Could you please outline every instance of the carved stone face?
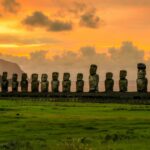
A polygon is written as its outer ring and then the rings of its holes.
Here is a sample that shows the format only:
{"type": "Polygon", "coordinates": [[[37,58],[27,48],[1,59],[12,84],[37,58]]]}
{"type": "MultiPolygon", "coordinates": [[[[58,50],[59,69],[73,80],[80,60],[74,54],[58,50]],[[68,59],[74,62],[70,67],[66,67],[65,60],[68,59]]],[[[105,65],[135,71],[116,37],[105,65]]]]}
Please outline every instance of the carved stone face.
{"type": "Polygon", "coordinates": [[[127,75],[127,71],[125,70],[121,70],[120,73],[120,79],[125,79],[127,75]]]}
{"type": "Polygon", "coordinates": [[[97,65],[94,65],[94,64],[90,66],[90,75],[95,75],[97,70],[97,65]]]}
{"type": "Polygon", "coordinates": [[[27,75],[28,74],[24,73],[22,75],[22,81],[28,80],[27,79],[27,75]]]}
{"type": "Polygon", "coordinates": [[[111,78],[112,80],[113,74],[111,72],[107,72],[109,73],[106,73],[106,79],[110,80],[111,78]]]}
{"type": "Polygon", "coordinates": [[[3,72],[2,79],[3,80],[7,80],[8,73],[7,72],[3,72]]]}
{"type": "Polygon", "coordinates": [[[13,74],[12,80],[15,81],[17,81],[18,77],[18,75],[17,74],[13,74]]]}
{"type": "Polygon", "coordinates": [[[43,82],[47,82],[48,78],[48,75],[46,74],[42,74],[41,81],[43,82]]]}
{"type": "Polygon", "coordinates": [[[70,73],[64,73],[63,80],[66,81],[70,79],[70,73]]]}
{"type": "Polygon", "coordinates": [[[78,73],[77,75],[77,79],[78,81],[83,80],[83,74],[82,73],[78,73]]]}
{"type": "Polygon", "coordinates": [[[57,81],[59,76],[59,73],[57,72],[53,72],[52,75],[52,79],[55,81],[57,81]]]}
{"type": "Polygon", "coordinates": [[[32,81],[38,81],[38,74],[32,74],[32,81]]]}
{"type": "Polygon", "coordinates": [[[142,70],[141,70],[139,71],[138,72],[138,79],[144,79],[146,74],[146,72],[142,70]]]}

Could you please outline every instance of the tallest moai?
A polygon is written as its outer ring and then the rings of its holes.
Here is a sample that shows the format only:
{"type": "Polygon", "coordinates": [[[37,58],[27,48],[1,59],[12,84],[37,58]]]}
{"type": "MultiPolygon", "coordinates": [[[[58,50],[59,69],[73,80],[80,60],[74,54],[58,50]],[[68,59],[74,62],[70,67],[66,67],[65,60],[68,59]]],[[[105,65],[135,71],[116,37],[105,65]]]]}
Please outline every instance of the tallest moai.
{"type": "Polygon", "coordinates": [[[98,92],[98,87],[99,79],[99,75],[97,73],[97,65],[93,64],[90,66],[90,70],[89,83],[89,92],[98,92]]]}
{"type": "Polygon", "coordinates": [[[137,75],[138,77],[136,83],[137,81],[137,91],[140,92],[147,92],[147,89],[148,81],[146,77],[146,65],[142,63],[139,63],[137,66],[138,71],[137,75]]]}

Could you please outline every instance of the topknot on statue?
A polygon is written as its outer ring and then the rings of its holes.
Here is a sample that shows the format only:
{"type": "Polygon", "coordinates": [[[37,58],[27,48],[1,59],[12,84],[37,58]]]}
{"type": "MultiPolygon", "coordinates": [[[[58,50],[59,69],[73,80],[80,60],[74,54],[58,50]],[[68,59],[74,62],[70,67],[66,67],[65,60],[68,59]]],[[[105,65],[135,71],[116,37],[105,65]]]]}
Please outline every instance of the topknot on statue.
{"type": "Polygon", "coordinates": [[[138,63],[137,66],[137,68],[141,70],[145,70],[146,69],[146,65],[143,63],[138,63]]]}

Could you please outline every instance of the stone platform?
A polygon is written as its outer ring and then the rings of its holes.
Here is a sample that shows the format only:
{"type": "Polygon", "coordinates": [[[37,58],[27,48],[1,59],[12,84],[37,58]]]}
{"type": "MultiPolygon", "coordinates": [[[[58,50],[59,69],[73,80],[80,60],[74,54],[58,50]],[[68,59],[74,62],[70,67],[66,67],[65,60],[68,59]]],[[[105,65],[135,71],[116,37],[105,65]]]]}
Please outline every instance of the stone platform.
{"type": "Polygon", "coordinates": [[[78,93],[74,92],[66,93],[61,92],[57,93],[47,92],[49,93],[36,93],[30,92],[26,93],[18,92],[12,92],[2,93],[1,91],[0,95],[0,99],[13,99],[11,100],[19,99],[19,100],[23,99],[48,101],[63,102],[67,101],[74,102],[87,102],[106,103],[122,103],[141,104],[150,104],[150,92],[145,93],[135,92],[106,92],[88,93],[90,92],[78,93]]]}

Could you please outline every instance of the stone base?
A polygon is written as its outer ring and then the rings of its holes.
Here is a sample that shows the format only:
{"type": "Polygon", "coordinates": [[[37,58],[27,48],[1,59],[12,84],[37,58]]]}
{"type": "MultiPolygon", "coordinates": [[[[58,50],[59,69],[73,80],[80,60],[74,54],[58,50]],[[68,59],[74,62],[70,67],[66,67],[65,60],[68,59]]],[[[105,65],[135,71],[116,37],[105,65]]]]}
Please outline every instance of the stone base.
{"type": "Polygon", "coordinates": [[[18,92],[17,93],[13,92],[1,93],[3,92],[0,93],[0,98],[1,100],[6,99],[15,100],[20,99],[30,99],[48,101],[63,102],[67,101],[71,101],[76,102],[76,101],[81,102],[88,102],[107,103],[123,103],[142,104],[150,104],[150,92],[145,93],[133,92],[124,92],[126,93],[120,92],[106,92],[88,93],[89,92],[79,93],[74,92],[68,93],[61,93],[63,92],[58,93],[54,93],[50,92],[46,93],[34,93],[30,92],[26,93],[18,92]]]}

